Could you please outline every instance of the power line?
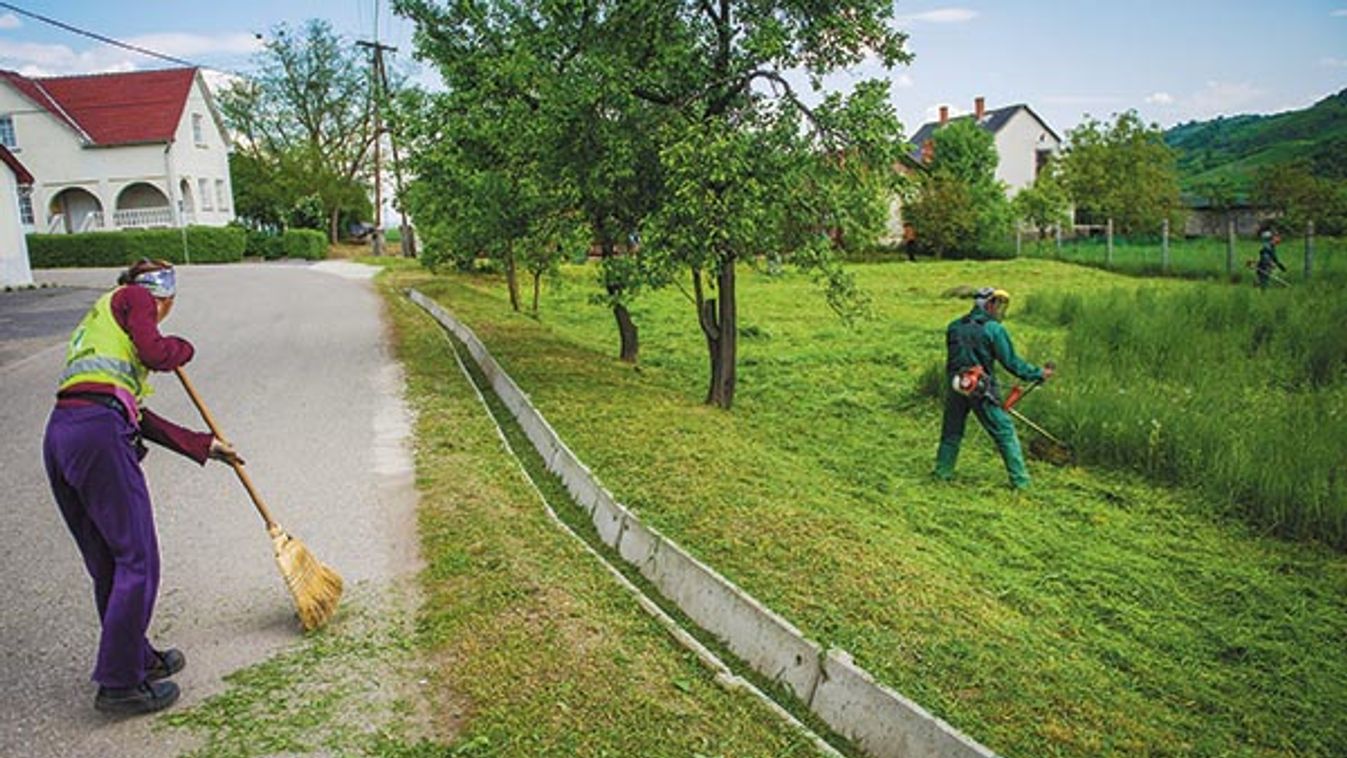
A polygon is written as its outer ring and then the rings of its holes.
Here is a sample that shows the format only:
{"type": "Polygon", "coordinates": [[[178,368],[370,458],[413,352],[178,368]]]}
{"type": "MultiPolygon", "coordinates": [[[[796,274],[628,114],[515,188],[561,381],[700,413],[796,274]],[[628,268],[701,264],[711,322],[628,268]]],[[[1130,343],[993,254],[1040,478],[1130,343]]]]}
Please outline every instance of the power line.
{"type": "Polygon", "coordinates": [[[19,14],[79,35],[110,45],[150,57],[193,68],[205,68],[245,78],[244,74],[212,66],[207,66],[119,40],[94,32],[21,8],[10,3],[0,2],[0,8],[4,8],[19,14]]]}

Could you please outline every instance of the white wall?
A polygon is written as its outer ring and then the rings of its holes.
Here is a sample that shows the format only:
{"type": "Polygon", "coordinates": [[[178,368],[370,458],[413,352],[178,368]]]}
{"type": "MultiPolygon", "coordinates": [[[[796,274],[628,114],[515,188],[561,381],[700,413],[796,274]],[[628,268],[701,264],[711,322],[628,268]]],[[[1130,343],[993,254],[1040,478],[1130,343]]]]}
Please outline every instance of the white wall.
{"type": "Polygon", "coordinates": [[[32,198],[36,231],[46,232],[51,201],[61,190],[73,186],[81,187],[97,197],[109,225],[120,191],[133,184],[145,181],[164,193],[168,205],[176,207],[180,196],[179,179],[189,178],[195,194],[198,178],[208,179],[213,200],[218,180],[224,181],[228,208],[222,211],[218,202],[211,202],[212,211],[202,212],[199,199],[195,202],[196,214],[189,222],[220,227],[234,218],[232,192],[229,180],[227,146],[208,109],[199,74],[189,94],[173,143],[103,147],[85,146],[78,132],[7,85],[0,82],[0,115],[12,115],[18,148],[13,151],[35,177],[32,198]],[[202,113],[205,147],[194,145],[191,121],[192,113],[202,113]]]}
{"type": "Polygon", "coordinates": [[[1008,194],[1012,195],[1020,189],[1031,185],[1036,177],[1037,151],[1041,149],[1057,150],[1060,146],[1059,141],[1031,115],[1021,108],[1009,120],[995,136],[995,145],[998,155],[998,164],[995,174],[997,179],[1006,183],[1009,187],[1008,194]]]}
{"type": "Polygon", "coordinates": [[[0,286],[28,285],[33,283],[24,231],[20,221],[16,178],[8,166],[0,165],[0,286]]]}
{"type": "Polygon", "coordinates": [[[198,74],[191,90],[169,152],[174,204],[181,199],[181,180],[188,180],[191,193],[192,223],[216,226],[222,226],[235,218],[228,160],[229,146],[210,109],[202,80],[198,74]],[[203,143],[197,144],[193,134],[192,115],[201,115],[203,143]],[[205,210],[200,193],[200,182],[205,179],[210,189],[210,210],[205,210]],[[219,182],[223,182],[225,204],[221,205],[218,190],[219,182]]]}

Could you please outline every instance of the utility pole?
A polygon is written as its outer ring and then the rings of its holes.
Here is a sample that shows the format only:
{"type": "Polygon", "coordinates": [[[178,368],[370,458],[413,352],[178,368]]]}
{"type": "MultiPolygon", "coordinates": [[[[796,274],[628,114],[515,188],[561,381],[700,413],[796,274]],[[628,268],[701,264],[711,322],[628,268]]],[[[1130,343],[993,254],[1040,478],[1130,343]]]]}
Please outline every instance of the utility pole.
{"type": "MultiPolygon", "coordinates": [[[[382,118],[382,107],[387,102],[389,91],[388,81],[384,59],[384,52],[396,52],[397,48],[377,41],[357,41],[357,46],[371,50],[371,86],[374,111],[373,118],[375,138],[373,148],[374,166],[375,228],[373,239],[373,254],[379,256],[383,254],[382,194],[382,144],[384,129],[382,118]]],[[[403,254],[409,257],[415,257],[416,249],[412,228],[408,225],[405,210],[402,206],[401,198],[403,189],[400,157],[398,151],[396,129],[389,128],[389,134],[392,151],[396,193],[395,204],[399,211],[403,254]]]]}
{"type": "Polygon", "coordinates": [[[383,136],[382,109],[386,94],[384,87],[387,78],[383,75],[383,51],[395,52],[397,48],[383,44],[376,39],[375,41],[357,41],[356,46],[371,50],[371,101],[373,109],[374,137],[373,149],[374,165],[374,189],[375,199],[374,206],[375,226],[372,242],[372,254],[380,257],[383,253],[382,195],[382,172],[381,145],[383,136]]]}

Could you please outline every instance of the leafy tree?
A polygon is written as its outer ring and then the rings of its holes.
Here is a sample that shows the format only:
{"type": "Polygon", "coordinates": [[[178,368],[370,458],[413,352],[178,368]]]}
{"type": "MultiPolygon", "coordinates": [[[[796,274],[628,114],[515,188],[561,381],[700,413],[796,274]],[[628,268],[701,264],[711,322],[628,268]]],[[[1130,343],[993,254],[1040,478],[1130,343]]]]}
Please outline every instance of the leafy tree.
{"type": "MultiPolygon", "coordinates": [[[[360,177],[373,139],[365,62],[351,45],[333,31],[327,21],[313,19],[296,32],[284,24],[277,26],[256,59],[257,73],[250,79],[237,81],[219,94],[219,106],[252,170],[244,177],[275,184],[278,190],[257,189],[258,210],[268,216],[283,213],[271,205],[270,193],[283,194],[288,187],[292,202],[312,192],[322,203],[330,240],[336,242],[341,212],[368,202],[360,177]]],[[[241,186],[245,196],[253,190],[241,186]]]]}
{"type": "Polygon", "coordinates": [[[832,97],[816,108],[806,108],[783,72],[801,70],[813,78],[872,56],[887,66],[906,60],[903,35],[890,27],[894,8],[885,1],[768,4],[759,2],[650,0],[563,2],[552,0],[496,0],[439,6],[426,0],[399,0],[395,7],[417,20],[419,52],[437,63],[459,110],[482,111],[520,102],[532,120],[494,119],[516,137],[533,139],[531,170],[550,187],[562,187],[588,222],[605,257],[600,278],[623,333],[623,356],[635,357],[635,330],[622,328],[626,299],[641,286],[689,276],[712,367],[707,402],[729,408],[733,398],[737,349],[736,263],[769,254],[786,257],[813,271],[829,286],[830,302],[843,311],[854,305],[855,289],[830,258],[833,244],[862,245],[883,227],[882,201],[899,145],[899,127],[882,84],[862,85],[851,98],[832,97]],[[563,126],[546,131],[532,122],[563,126]]]}
{"type": "Polygon", "coordinates": [[[1098,222],[1112,218],[1117,230],[1124,234],[1154,231],[1165,218],[1174,214],[1179,207],[1179,189],[1175,152],[1164,143],[1162,131],[1155,125],[1145,126],[1134,110],[1116,116],[1112,123],[1102,123],[1091,118],[1068,133],[1068,146],[1064,152],[1061,165],[1063,183],[1079,212],[1089,219],[1098,222]]]}
{"type": "Polygon", "coordinates": [[[816,86],[823,75],[871,56],[887,67],[906,61],[905,35],[893,28],[893,3],[883,0],[766,3],[755,0],[635,0],[615,7],[607,31],[622,52],[633,94],[667,114],[660,154],[666,185],[664,198],[642,237],[663,270],[683,269],[690,278],[697,317],[709,352],[710,378],[706,402],[729,409],[736,389],[737,331],[736,263],[771,252],[813,271],[830,287],[830,303],[849,312],[854,286],[831,259],[832,240],[862,240],[879,234],[870,214],[852,215],[848,208],[877,206],[878,201],[868,196],[891,184],[891,167],[898,153],[900,127],[889,105],[884,81],[858,86],[852,98],[829,97],[817,109],[805,106],[784,72],[800,69],[816,86]]]}
{"type": "Polygon", "coordinates": [[[918,248],[938,256],[956,255],[979,255],[1009,235],[1013,211],[1005,197],[1005,185],[994,178],[998,159],[992,135],[970,119],[958,119],[936,131],[934,138],[934,152],[928,174],[922,178],[917,202],[909,216],[915,229],[918,248]]]}
{"type": "Polygon", "coordinates": [[[920,181],[920,189],[913,201],[904,207],[904,215],[916,232],[914,243],[918,250],[940,257],[955,251],[966,250],[977,236],[976,212],[970,190],[964,182],[945,174],[931,174],[920,181]]]}
{"type": "Polygon", "coordinates": [[[1262,167],[1256,173],[1254,179],[1254,199],[1259,205],[1276,210],[1281,218],[1280,223],[1289,230],[1300,231],[1305,229],[1307,222],[1314,221],[1317,232],[1324,234],[1347,234],[1347,182],[1338,182],[1314,176],[1305,162],[1293,162],[1262,167]]]}
{"type": "Polygon", "coordinates": [[[1040,240],[1045,238],[1052,228],[1070,223],[1070,199],[1061,183],[1056,161],[1050,161],[1042,169],[1032,185],[1019,191],[1012,200],[1012,206],[1017,218],[1028,223],[1038,230],[1040,240]]]}

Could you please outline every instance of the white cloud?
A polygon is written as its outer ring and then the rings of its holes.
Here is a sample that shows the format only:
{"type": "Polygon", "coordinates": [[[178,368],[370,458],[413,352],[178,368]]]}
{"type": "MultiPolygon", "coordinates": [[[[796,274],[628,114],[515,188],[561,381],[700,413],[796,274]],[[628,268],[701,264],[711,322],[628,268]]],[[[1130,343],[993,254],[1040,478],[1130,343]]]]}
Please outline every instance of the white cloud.
{"type": "Polygon", "coordinates": [[[1167,92],[1159,91],[1146,97],[1145,102],[1149,104],[1168,105],[1175,103],[1175,98],[1167,92]]]}
{"type": "Polygon", "coordinates": [[[1347,8],[1343,8],[1341,9],[1337,9],[1330,12],[1330,16],[1335,17],[1347,17],[1347,8]]]}
{"type": "Polygon", "coordinates": [[[901,89],[905,89],[913,87],[915,83],[911,76],[906,73],[901,73],[891,79],[893,89],[894,88],[901,89]]]}
{"type": "Polygon", "coordinates": [[[927,23],[962,23],[970,21],[979,16],[977,11],[964,8],[942,8],[915,14],[897,16],[896,21],[900,24],[927,23]]]}
{"type": "Polygon", "coordinates": [[[1336,68],[1347,68],[1347,59],[1331,57],[1325,57],[1320,60],[1321,66],[1336,68]]]}
{"type": "MultiPolygon", "coordinates": [[[[165,63],[157,59],[109,45],[97,45],[78,52],[65,44],[21,42],[0,38],[0,67],[13,68],[28,76],[44,76],[127,71],[165,63]]],[[[193,61],[200,56],[238,55],[249,54],[259,49],[262,43],[249,33],[225,33],[217,35],[204,35],[185,33],[157,33],[128,38],[124,42],[175,57],[193,61]]]]}
{"type": "Polygon", "coordinates": [[[1209,81],[1204,88],[1192,95],[1187,104],[1195,115],[1202,118],[1237,112],[1241,109],[1254,103],[1266,93],[1248,82],[1227,82],[1209,81]]]}
{"type": "Polygon", "coordinates": [[[13,13],[7,13],[0,16],[0,29],[15,29],[20,27],[23,25],[21,20],[13,13]]]}

